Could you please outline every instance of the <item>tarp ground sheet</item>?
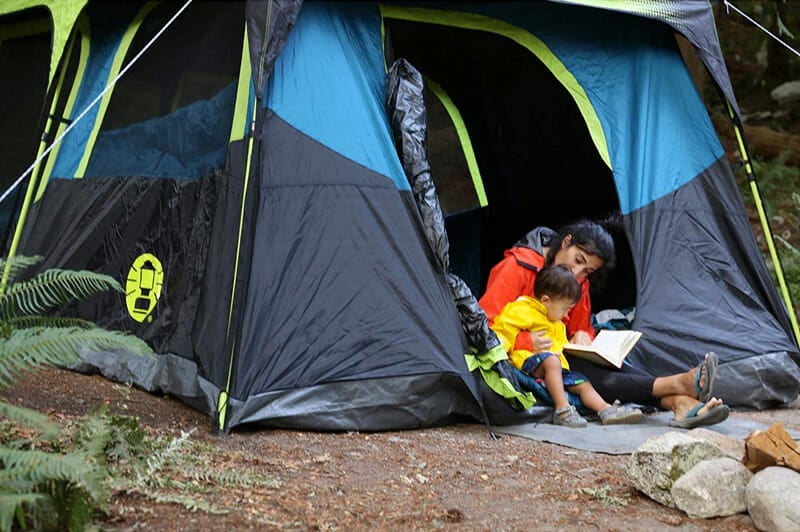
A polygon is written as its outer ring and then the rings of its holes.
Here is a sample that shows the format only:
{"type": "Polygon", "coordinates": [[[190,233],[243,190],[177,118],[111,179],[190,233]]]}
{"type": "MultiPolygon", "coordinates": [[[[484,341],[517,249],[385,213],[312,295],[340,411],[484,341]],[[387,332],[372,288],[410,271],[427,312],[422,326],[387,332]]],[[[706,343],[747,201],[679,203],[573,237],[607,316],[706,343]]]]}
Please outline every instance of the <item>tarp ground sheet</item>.
{"type": "MultiPolygon", "coordinates": [[[[648,439],[671,431],[692,432],[685,429],[668,426],[673,416],[672,412],[661,412],[646,416],[644,423],[636,424],[604,426],[598,422],[590,422],[585,429],[574,429],[549,423],[551,409],[542,408],[544,418],[542,422],[536,422],[498,427],[494,428],[495,433],[518,436],[537,441],[552,443],[586,451],[616,455],[632,453],[648,439]]],[[[754,421],[734,417],[730,417],[723,422],[703,428],[731,437],[743,439],[755,430],[765,430],[768,426],[754,421]]],[[[797,440],[800,434],[790,431],[792,437],[797,440]]]]}

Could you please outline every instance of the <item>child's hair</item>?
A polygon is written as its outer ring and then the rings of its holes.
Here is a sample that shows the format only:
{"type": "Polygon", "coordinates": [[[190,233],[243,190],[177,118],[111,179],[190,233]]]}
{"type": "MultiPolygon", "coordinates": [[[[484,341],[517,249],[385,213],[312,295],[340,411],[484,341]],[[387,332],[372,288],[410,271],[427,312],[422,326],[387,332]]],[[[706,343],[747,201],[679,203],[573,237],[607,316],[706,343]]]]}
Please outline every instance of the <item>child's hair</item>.
{"type": "Polygon", "coordinates": [[[552,299],[569,299],[574,303],[580,299],[581,295],[581,289],[579,284],[573,273],[565,265],[555,265],[546,267],[539,271],[535,279],[533,288],[534,296],[538,299],[545,295],[549,296],[552,299]]]}
{"type": "Polygon", "coordinates": [[[567,236],[571,235],[571,243],[590,255],[598,257],[603,260],[603,268],[610,269],[614,267],[616,259],[614,241],[607,228],[598,223],[586,220],[581,220],[562,228],[547,244],[550,248],[545,264],[549,265],[553,264],[556,255],[560,248],[562,243],[567,236]]]}

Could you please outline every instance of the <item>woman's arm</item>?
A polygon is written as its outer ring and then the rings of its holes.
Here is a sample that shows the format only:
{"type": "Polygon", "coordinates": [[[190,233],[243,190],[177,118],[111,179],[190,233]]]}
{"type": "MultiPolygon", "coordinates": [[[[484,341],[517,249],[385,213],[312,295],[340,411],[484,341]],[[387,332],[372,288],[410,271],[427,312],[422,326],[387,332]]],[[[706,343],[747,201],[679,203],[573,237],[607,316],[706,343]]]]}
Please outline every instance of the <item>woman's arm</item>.
{"type": "Polygon", "coordinates": [[[487,284],[486,291],[479,301],[480,305],[484,310],[491,325],[496,317],[508,303],[514,301],[521,295],[533,295],[529,293],[532,287],[531,273],[520,266],[513,255],[508,255],[491,269],[487,284]]]}

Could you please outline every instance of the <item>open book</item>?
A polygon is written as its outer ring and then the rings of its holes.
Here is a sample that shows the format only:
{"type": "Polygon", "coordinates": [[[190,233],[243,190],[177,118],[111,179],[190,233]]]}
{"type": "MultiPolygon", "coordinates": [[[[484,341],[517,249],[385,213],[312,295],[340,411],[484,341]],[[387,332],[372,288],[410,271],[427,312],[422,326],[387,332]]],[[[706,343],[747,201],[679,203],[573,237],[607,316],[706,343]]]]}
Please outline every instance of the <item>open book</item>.
{"type": "Polygon", "coordinates": [[[586,359],[596,364],[621,368],[625,358],[641,337],[641,332],[629,330],[607,330],[603,329],[597,334],[591,345],[583,345],[568,343],[563,347],[564,354],[586,359]]]}

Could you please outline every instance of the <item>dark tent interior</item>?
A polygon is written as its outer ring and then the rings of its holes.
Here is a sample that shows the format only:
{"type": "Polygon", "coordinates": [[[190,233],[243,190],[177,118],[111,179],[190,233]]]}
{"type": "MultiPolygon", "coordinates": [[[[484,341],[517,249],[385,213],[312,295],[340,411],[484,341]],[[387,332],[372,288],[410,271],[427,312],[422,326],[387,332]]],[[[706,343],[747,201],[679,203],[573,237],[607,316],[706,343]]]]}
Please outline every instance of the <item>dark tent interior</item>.
{"type": "MultiPolygon", "coordinates": [[[[43,104],[45,100],[48,78],[49,57],[51,49],[52,29],[49,13],[46,8],[37,8],[0,18],[0,145],[2,145],[3,163],[0,169],[0,194],[4,193],[35,159],[44,120],[43,104]],[[41,32],[15,34],[16,28],[41,27],[41,32]]],[[[16,216],[27,184],[26,180],[0,203],[0,233],[6,242],[13,225],[8,223],[16,216]]]]}
{"type": "MultiPolygon", "coordinates": [[[[585,123],[570,95],[535,55],[508,38],[487,32],[414,22],[386,20],[387,64],[404,57],[427,78],[439,84],[459,110],[470,136],[488,200],[487,208],[446,212],[446,224],[451,246],[451,267],[480,297],[492,265],[502,258],[503,252],[534,227],[543,225],[554,228],[581,218],[602,219],[620,209],[612,174],[598,154],[591,140],[585,123]]],[[[636,299],[635,276],[628,242],[621,227],[614,235],[617,252],[617,266],[602,283],[594,282],[592,294],[594,309],[633,307],[636,299]]],[[[442,204],[446,206],[448,190],[440,186],[435,156],[431,155],[430,163],[442,204]]],[[[429,143],[433,145],[435,132],[429,128],[429,143]]]]}

